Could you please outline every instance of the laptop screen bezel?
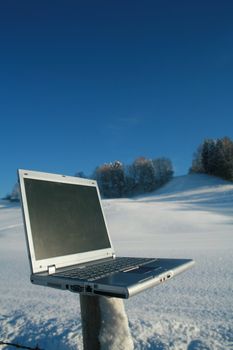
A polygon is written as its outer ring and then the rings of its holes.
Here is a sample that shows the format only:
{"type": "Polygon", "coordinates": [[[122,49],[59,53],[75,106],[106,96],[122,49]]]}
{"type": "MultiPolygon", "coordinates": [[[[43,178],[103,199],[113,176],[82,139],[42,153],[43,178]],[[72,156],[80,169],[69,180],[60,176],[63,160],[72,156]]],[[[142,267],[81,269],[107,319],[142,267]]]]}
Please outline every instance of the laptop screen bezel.
{"type": "Polygon", "coordinates": [[[56,174],[45,173],[34,171],[19,169],[18,172],[19,181],[21,196],[21,201],[23,213],[27,246],[29,256],[31,271],[33,273],[45,272],[48,271],[48,267],[55,265],[56,269],[60,268],[88,262],[114,256],[114,251],[102,205],[101,200],[100,194],[97,183],[95,180],[86,179],[56,174]],[[24,179],[31,179],[69,184],[89,186],[95,187],[96,189],[99,201],[100,207],[103,217],[110,245],[110,247],[105,249],[100,249],[86,252],[54,257],[40,260],[36,259],[29,213],[24,179]]]}

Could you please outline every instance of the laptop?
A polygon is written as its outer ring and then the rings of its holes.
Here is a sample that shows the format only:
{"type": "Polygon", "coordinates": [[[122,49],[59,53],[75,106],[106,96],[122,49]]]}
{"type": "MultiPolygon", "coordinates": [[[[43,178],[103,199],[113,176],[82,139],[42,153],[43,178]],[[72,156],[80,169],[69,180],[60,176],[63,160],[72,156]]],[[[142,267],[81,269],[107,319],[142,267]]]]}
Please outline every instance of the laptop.
{"type": "Polygon", "coordinates": [[[20,187],[22,208],[31,273],[31,282],[35,284],[83,294],[116,297],[125,299],[168,280],[191,267],[195,262],[191,259],[180,259],[140,257],[117,257],[113,247],[103,210],[97,182],[93,180],[48,173],[19,169],[18,174],[20,187]]]}

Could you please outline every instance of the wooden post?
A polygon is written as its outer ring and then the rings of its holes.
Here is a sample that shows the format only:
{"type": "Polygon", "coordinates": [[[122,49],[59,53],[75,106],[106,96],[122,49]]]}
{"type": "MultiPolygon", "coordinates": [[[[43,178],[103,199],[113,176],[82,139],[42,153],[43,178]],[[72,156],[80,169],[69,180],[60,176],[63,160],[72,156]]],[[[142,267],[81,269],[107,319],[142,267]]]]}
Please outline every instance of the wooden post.
{"type": "Polygon", "coordinates": [[[113,349],[124,350],[133,350],[133,340],[132,340],[128,324],[128,319],[124,307],[123,300],[115,298],[109,298],[101,296],[80,295],[81,317],[82,322],[83,342],[83,350],[109,350],[113,349]]]}
{"type": "Polygon", "coordinates": [[[82,323],[83,342],[83,346],[84,350],[100,350],[99,336],[101,325],[100,309],[100,305],[99,296],[92,296],[84,295],[80,294],[81,317],[82,323]]]}

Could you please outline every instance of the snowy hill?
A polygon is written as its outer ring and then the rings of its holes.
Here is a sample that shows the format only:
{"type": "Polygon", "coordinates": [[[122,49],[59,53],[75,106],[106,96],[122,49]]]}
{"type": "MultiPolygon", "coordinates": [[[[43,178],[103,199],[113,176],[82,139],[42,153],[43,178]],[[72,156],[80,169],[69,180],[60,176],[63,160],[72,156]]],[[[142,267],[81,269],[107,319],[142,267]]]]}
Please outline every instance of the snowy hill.
{"type": "Polygon", "coordinates": [[[209,176],[204,174],[191,174],[193,175],[180,176],[173,179],[168,183],[158,190],[151,195],[156,201],[157,195],[159,201],[174,201],[190,203],[194,204],[203,205],[207,204],[206,208],[208,209],[218,204],[218,208],[227,205],[228,201],[232,202],[233,198],[233,190],[232,183],[213,176],[209,176]]]}
{"type": "Polygon", "coordinates": [[[214,193],[219,185],[222,188],[227,185],[231,186],[233,184],[229,182],[213,176],[211,176],[204,174],[189,174],[191,175],[178,176],[174,178],[155,193],[160,194],[164,194],[180,192],[185,192],[193,190],[196,192],[200,192],[202,189],[206,189],[213,190],[214,193]]]}
{"type": "MultiPolygon", "coordinates": [[[[233,303],[232,264],[233,230],[233,184],[205,175],[189,175],[175,178],[162,188],[152,194],[131,199],[105,200],[104,207],[112,240],[118,255],[174,257],[190,257],[196,260],[195,268],[158,287],[153,288],[126,301],[125,305],[136,350],[168,350],[233,349],[233,329],[232,325],[233,303]]],[[[8,206],[3,200],[0,204],[0,274],[1,278],[0,291],[0,340],[13,341],[32,346],[38,345],[45,350],[66,349],[82,349],[80,311],[78,296],[70,293],[31,285],[29,281],[29,272],[20,207],[18,205],[8,206]]]]}

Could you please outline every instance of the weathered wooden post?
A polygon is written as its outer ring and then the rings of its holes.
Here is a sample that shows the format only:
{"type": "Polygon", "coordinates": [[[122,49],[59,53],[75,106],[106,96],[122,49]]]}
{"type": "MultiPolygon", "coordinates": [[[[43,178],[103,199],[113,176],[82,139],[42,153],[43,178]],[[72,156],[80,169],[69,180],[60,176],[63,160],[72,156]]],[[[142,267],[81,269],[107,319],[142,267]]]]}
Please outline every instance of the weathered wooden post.
{"type": "Polygon", "coordinates": [[[101,326],[100,315],[100,305],[99,296],[92,296],[84,295],[80,294],[81,317],[82,322],[83,344],[84,350],[92,349],[93,350],[100,350],[100,346],[99,335],[101,326]]]}
{"type": "Polygon", "coordinates": [[[116,298],[111,298],[100,296],[96,296],[80,295],[81,315],[82,322],[83,342],[84,350],[133,350],[133,341],[130,333],[127,316],[125,312],[123,300],[116,298]]]}

